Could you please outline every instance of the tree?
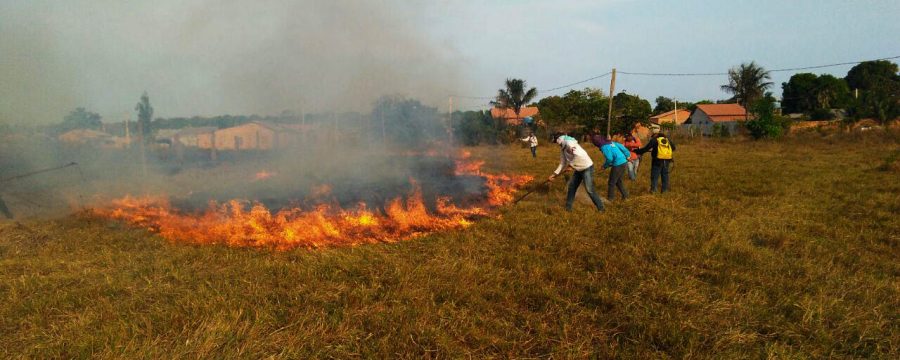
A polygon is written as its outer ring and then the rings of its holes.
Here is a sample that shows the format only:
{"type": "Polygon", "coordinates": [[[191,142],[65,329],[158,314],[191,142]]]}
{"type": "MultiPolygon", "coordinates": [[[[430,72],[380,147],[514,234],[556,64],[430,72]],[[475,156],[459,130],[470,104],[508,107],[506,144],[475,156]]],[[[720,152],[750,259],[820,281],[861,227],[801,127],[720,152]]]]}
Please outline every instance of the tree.
{"type": "Polygon", "coordinates": [[[453,128],[455,138],[465,145],[470,146],[478,145],[484,143],[495,144],[499,142],[500,129],[494,126],[494,121],[489,111],[466,111],[464,112],[458,111],[453,114],[454,119],[453,128]]]}
{"type": "Polygon", "coordinates": [[[521,108],[533,100],[537,95],[537,89],[533,87],[527,90],[526,89],[526,82],[521,79],[507,79],[505,83],[507,89],[499,89],[495,101],[491,102],[498,107],[504,109],[513,109],[513,110],[518,118],[521,108]]]}
{"type": "Polygon", "coordinates": [[[586,88],[582,90],[572,90],[561,96],[552,96],[541,99],[537,104],[542,118],[550,127],[568,127],[579,126],[590,129],[598,126],[601,119],[605,118],[609,100],[600,89],[586,88]]]}
{"type": "Polygon", "coordinates": [[[675,103],[671,98],[660,96],[655,99],[656,105],[652,111],[654,115],[661,114],[675,109],[675,103]]]}
{"type": "Polygon", "coordinates": [[[844,107],[849,103],[850,95],[849,88],[845,80],[833,76],[829,74],[823,74],[818,77],[816,83],[817,86],[815,95],[816,99],[816,108],[823,109],[840,108],[844,107]]]}
{"type": "Polygon", "coordinates": [[[691,111],[695,109],[697,104],[695,103],[683,101],[676,101],[670,98],[662,96],[656,97],[656,105],[651,113],[654,115],[658,115],[673,110],[677,107],[679,109],[691,111]]]}
{"type": "Polygon", "coordinates": [[[900,75],[898,75],[898,65],[886,60],[879,60],[860,63],[853,67],[848,73],[845,79],[850,88],[858,89],[860,94],[858,99],[854,99],[849,109],[850,114],[855,118],[868,117],[873,117],[884,123],[900,116],[900,75]]]}
{"type": "Polygon", "coordinates": [[[642,99],[638,96],[628,94],[623,91],[618,94],[613,98],[614,106],[614,120],[611,127],[612,133],[616,133],[623,134],[629,132],[633,128],[636,123],[648,124],[651,111],[651,107],[649,101],[642,99]]]}
{"type": "Polygon", "coordinates": [[[386,96],[377,100],[371,115],[372,119],[384,119],[386,136],[394,143],[413,148],[425,147],[430,142],[444,135],[446,128],[436,108],[426,106],[417,100],[396,96],[386,96]]]}
{"type": "Polygon", "coordinates": [[[789,127],[789,122],[779,118],[774,114],[776,99],[770,93],[766,93],[764,97],[756,101],[752,106],[750,110],[754,116],[752,120],[748,121],[744,124],[754,139],[771,138],[776,138],[782,135],[789,127]]]}
{"type": "Polygon", "coordinates": [[[745,63],[728,70],[729,83],[721,86],[722,90],[727,92],[733,94],[733,100],[746,108],[753,104],[759,99],[763,97],[767,88],[769,88],[773,83],[768,81],[771,77],[768,71],[751,61],[748,65],[745,63]]]}
{"type": "Polygon", "coordinates": [[[870,61],[859,63],[849,70],[845,79],[850,88],[864,91],[873,90],[886,80],[891,81],[900,81],[900,76],[898,76],[898,65],[886,60],[879,60],[877,61],[870,61]]]}
{"type": "Polygon", "coordinates": [[[154,110],[150,103],[148,93],[145,91],[142,95],[139,102],[134,109],[138,112],[138,121],[140,125],[141,129],[141,135],[145,142],[150,141],[149,136],[148,136],[151,132],[151,122],[154,110]]]}
{"type": "Polygon", "coordinates": [[[63,121],[60,126],[62,130],[83,129],[99,129],[102,127],[101,116],[96,113],[88,111],[84,107],[79,107],[64,117],[63,121]]]}
{"type": "Polygon", "coordinates": [[[830,114],[830,109],[846,106],[849,100],[849,90],[845,81],[828,74],[818,75],[807,73],[800,73],[792,76],[787,83],[782,83],[782,108],[785,113],[830,114]]]}
{"type": "Polygon", "coordinates": [[[784,113],[806,113],[815,109],[815,92],[818,77],[814,74],[810,73],[799,73],[791,76],[788,82],[782,84],[782,108],[784,113]]]}

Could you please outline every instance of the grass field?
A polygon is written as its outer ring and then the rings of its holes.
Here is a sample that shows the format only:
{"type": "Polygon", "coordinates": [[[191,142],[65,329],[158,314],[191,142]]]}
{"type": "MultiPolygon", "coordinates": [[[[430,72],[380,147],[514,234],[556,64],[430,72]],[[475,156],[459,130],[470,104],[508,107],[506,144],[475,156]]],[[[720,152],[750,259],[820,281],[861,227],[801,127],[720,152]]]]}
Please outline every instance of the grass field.
{"type": "MultiPolygon", "coordinates": [[[[562,210],[564,185],[561,180],[517,205],[501,208],[499,218],[482,220],[470,228],[395,244],[284,252],[171,243],[145,231],[83,216],[0,224],[0,358],[149,358],[466,357],[807,358],[839,357],[900,358],[900,134],[874,134],[768,142],[705,140],[679,144],[670,194],[648,194],[649,161],[642,168],[639,181],[628,183],[632,198],[612,204],[600,215],[582,198],[570,214],[562,210]]],[[[471,149],[474,157],[486,158],[493,169],[532,174],[543,180],[556,165],[558,149],[542,145],[537,161],[519,147],[480,147],[471,149]]],[[[598,175],[598,189],[605,197],[605,172],[598,175]]]]}

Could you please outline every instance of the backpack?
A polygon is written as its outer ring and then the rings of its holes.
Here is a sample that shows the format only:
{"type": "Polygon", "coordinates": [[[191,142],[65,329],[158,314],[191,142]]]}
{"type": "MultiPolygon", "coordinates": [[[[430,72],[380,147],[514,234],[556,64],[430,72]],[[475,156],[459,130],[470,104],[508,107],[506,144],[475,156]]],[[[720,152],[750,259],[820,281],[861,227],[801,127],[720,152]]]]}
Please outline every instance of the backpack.
{"type": "Polygon", "coordinates": [[[657,146],[657,159],[666,160],[671,160],[673,154],[672,150],[671,145],[668,139],[664,137],[659,137],[657,140],[658,145],[657,146]]]}

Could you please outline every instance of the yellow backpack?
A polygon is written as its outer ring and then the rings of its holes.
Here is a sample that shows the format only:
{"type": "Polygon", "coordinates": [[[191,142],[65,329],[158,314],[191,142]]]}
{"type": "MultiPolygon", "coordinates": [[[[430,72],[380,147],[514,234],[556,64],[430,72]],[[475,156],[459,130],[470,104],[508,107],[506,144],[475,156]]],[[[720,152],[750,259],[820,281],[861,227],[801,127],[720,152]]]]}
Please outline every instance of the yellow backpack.
{"type": "Polygon", "coordinates": [[[664,160],[671,160],[673,152],[672,151],[671,145],[668,139],[664,137],[659,137],[657,140],[658,145],[657,148],[657,158],[664,160]]]}

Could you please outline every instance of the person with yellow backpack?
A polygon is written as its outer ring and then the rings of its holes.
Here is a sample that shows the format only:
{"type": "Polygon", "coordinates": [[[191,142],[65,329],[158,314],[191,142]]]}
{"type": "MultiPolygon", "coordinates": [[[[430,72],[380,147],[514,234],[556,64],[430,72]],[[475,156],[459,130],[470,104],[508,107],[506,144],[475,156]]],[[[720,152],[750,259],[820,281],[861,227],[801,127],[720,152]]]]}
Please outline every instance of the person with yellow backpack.
{"type": "Polygon", "coordinates": [[[641,155],[649,151],[652,157],[650,176],[650,183],[651,185],[650,192],[655,193],[657,189],[657,180],[661,180],[661,192],[664,193],[668,191],[669,183],[669,169],[673,160],[673,154],[675,150],[675,144],[667,137],[657,129],[653,128],[651,138],[645,146],[634,151],[637,155],[641,155]]]}

